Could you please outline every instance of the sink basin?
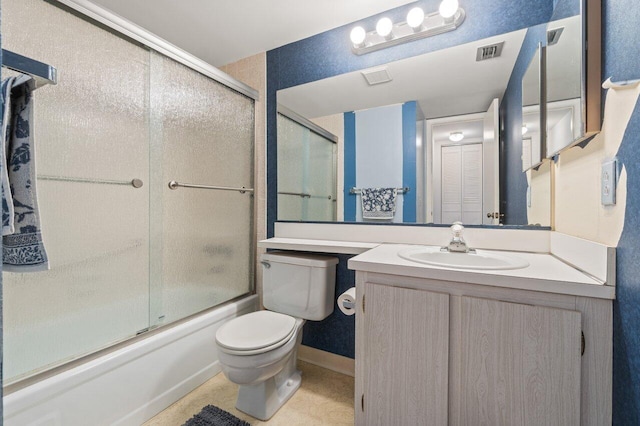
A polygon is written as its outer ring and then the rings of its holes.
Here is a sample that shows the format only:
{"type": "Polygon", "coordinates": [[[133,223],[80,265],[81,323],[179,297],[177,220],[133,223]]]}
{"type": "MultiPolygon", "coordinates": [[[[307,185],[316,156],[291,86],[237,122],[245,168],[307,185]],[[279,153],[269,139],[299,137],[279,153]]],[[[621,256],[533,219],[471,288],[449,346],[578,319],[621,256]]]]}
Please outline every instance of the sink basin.
{"type": "Polygon", "coordinates": [[[411,261],[441,267],[456,269],[495,270],[507,270],[520,269],[529,266],[528,262],[520,257],[508,255],[499,254],[483,250],[478,250],[474,253],[456,253],[445,251],[440,251],[440,247],[417,247],[398,251],[399,257],[411,261]]]}

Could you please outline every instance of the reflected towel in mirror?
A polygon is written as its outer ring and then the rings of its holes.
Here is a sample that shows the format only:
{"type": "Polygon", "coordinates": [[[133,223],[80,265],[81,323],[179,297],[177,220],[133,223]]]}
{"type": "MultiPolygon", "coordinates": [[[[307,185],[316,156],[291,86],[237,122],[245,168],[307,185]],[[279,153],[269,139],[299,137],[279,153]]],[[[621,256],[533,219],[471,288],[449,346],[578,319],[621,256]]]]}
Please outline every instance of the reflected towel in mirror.
{"type": "Polygon", "coordinates": [[[393,219],[396,210],[397,188],[362,188],[361,193],[362,213],[363,219],[367,219],[384,220],[393,219]]]}

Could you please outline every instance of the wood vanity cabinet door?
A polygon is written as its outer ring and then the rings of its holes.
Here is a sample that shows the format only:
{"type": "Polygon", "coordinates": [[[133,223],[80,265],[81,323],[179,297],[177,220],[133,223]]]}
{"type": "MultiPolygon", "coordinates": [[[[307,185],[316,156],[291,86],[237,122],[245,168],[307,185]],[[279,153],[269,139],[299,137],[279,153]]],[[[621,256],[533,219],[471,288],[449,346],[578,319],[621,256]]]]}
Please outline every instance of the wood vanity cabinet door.
{"type": "Polygon", "coordinates": [[[369,426],[412,425],[447,426],[448,410],[448,353],[449,331],[449,296],[445,294],[365,283],[365,309],[360,320],[364,320],[362,336],[357,336],[360,359],[363,363],[362,376],[355,379],[364,381],[357,387],[363,391],[363,399],[357,398],[356,411],[356,424],[369,426]]]}
{"type": "Polygon", "coordinates": [[[575,311],[534,306],[468,297],[462,297],[461,364],[460,424],[465,425],[558,425],[567,426],[580,424],[581,314],[575,311]]]}

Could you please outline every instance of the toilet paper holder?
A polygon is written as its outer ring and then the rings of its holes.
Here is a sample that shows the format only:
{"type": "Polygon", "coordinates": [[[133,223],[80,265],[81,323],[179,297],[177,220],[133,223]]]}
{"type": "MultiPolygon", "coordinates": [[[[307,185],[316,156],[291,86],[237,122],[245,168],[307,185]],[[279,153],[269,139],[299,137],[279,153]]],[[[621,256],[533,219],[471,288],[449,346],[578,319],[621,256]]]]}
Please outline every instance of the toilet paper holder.
{"type": "Polygon", "coordinates": [[[355,308],[356,305],[355,302],[352,302],[345,300],[342,303],[343,307],[347,309],[351,309],[355,308]]]}

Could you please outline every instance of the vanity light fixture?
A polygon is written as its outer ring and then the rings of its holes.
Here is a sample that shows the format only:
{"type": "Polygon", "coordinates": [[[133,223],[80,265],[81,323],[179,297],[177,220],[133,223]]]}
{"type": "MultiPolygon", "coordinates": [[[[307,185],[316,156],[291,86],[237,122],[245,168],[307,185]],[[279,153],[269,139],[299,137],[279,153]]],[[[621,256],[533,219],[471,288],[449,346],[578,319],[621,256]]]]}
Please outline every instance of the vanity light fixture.
{"type": "Polygon", "coordinates": [[[449,140],[453,142],[457,142],[461,141],[464,137],[464,136],[463,132],[459,132],[459,131],[457,132],[451,132],[449,136],[449,140]]]}
{"type": "Polygon", "coordinates": [[[525,135],[528,131],[528,129],[526,123],[522,125],[522,135],[525,135]]]}
{"type": "Polygon", "coordinates": [[[442,0],[438,11],[427,14],[419,7],[415,7],[410,10],[405,21],[394,24],[389,18],[383,17],[377,22],[375,30],[367,32],[360,26],[355,27],[351,30],[350,37],[353,52],[358,55],[368,53],[407,42],[455,30],[465,21],[465,11],[459,5],[458,0],[442,0]]]}
{"type": "Polygon", "coordinates": [[[393,37],[393,24],[391,20],[387,17],[383,17],[377,22],[376,27],[376,31],[378,35],[382,37],[386,40],[391,40],[393,37]]]}

